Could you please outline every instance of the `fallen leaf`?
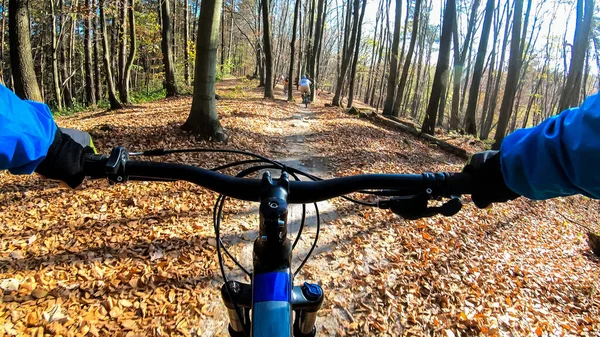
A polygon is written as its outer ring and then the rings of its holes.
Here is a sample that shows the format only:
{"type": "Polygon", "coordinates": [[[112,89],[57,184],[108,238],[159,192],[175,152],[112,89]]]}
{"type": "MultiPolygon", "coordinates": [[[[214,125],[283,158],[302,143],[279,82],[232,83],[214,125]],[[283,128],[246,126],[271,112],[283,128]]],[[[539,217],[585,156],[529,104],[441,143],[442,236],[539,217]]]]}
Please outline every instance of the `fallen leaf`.
{"type": "Polygon", "coordinates": [[[12,291],[17,291],[19,288],[20,283],[17,279],[13,278],[8,278],[10,279],[4,279],[0,281],[0,288],[5,291],[11,292],[12,291]]]}

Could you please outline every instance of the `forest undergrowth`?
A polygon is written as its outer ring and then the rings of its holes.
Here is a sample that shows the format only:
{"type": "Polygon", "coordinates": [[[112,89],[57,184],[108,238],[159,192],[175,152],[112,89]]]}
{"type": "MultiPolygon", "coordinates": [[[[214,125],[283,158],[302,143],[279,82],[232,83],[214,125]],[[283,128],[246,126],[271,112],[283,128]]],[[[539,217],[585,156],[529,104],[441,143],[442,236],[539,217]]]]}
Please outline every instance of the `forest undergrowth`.
{"type": "MultiPolygon", "coordinates": [[[[600,331],[600,260],[588,249],[584,229],[572,222],[596,226],[600,204],[584,197],[562,198],[540,202],[521,199],[480,211],[464,196],[465,207],[455,216],[406,221],[386,211],[351,205],[340,199],[333,200],[338,217],[323,225],[323,239],[298,279],[321,283],[326,293],[318,336],[596,336],[600,331]]],[[[105,181],[88,181],[75,192],[35,176],[14,176],[4,172],[0,176],[0,287],[4,290],[0,307],[0,335],[127,336],[227,336],[227,320],[219,289],[222,282],[217,261],[211,213],[216,194],[188,183],[131,183],[111,186],[105,181]]],[[[160,148],[217,147],[246,150],[273,158],[285,151],[286,138],[296,133],[298,121],[292,117],[301,105],[285,102],[279,90],[275,100],[262,100],[262,91],[238,81],[224,80],[217,89],[223,98],[216,105],[223,125],[231,135],[227,146],[198,142],[179,128],[189,113],[191,97],[172,98],[115,111],[93,111],[57,119],[60,126],[89,130],[100,153],[120,144],[132,151],[160,148]]],[[[340,176],[363,173],[419,173],[425,171],[459,171],[465,162],[413,137],[387,129],[318,102],[311,106],[310,132],[302,134],[313,155],[321,159],[332,175],[340,176]]],[[[258,225],[250,203],[229,201],[222,230],[235,252],[242,255],[258,225]]],[[[209,168],[242,158],[236,155],[181,154],[159,159],[187,163],[209,168]]],[[[314,236],[314,225],[310,225],[306,240],[314,236]]]]}

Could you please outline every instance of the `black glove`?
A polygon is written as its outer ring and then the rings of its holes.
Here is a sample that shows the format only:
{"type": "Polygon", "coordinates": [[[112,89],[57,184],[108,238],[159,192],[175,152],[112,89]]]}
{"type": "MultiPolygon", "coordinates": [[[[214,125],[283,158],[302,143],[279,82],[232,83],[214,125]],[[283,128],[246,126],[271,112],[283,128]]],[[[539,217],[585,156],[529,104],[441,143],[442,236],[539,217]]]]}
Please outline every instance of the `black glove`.
{"type": "Polygon", "coordinates": [[[463,170],[464,173],[468,173],[473,176],[474,190],[472,194],[472,199],[477,207],[481,208],[485,208],[494,202],[503,202],[515,199],[520,196],[507,187],[503,178],[500,165],[500,155],[499,151],[484,151],[473,154],[463,170]]]}
{"type": "Polygon", "coordinates": [[[79,186],[83,181],[85,177],[83,170],[84,158],[84,153],[96,153],[90,135],[85,132],[72,129],[61,129],[57,128],[53,142],[49,148],[45,159],[39,164],[34,171],[50,179],[59,180],[64,182],[72,188],[79,186]]]}

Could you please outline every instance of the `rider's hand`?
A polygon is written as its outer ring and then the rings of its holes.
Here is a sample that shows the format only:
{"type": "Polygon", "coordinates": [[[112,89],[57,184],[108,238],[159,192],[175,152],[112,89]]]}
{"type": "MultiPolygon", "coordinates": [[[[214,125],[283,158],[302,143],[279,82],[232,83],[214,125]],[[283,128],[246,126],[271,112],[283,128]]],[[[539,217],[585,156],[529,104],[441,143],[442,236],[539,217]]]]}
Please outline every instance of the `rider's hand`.
{"type": "Polygon", "coordinates": [[[473,154],[469,161],[462,171],[473,175],[474,189],[472,195],[472,199],[478,208],[485,208],[494,202],[503,202],[515,199],[520,196],[507,187],[503,178],[500,166],[500,153],[497,151],[485,151],[473,154]]]}
{"type": "Polygon", "coordinates": [[[95,153],[95,149],[90,135],[85,132],[72,129],[60,128],[56,131],[54,140],[50,147],[44,160],[39,164],[34,171],[50,179],[59,180],[65,182],[70,188],[75,188],[81,184],[85,177],[83,172],[84,156],[85,153],[95,153]]]}

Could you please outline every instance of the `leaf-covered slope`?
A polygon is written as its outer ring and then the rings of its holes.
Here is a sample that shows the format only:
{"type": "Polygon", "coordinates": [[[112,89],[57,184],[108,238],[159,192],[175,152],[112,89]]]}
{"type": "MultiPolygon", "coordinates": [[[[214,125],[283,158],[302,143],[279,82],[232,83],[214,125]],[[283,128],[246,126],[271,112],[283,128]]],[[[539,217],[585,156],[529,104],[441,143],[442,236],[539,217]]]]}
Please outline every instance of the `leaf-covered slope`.
{"type": "MultiPolygon", "coordinates": [[[[518,200],[483,211],[468,205],[455,217],[405,221],[385,211],[356,207],[335,199],[337,218],[325,224],[316,254],[298,278],[321,283],[327,294],[318,328],[320,336],[473,335],[596,335],[600,330],[599,260],[591,255],[581,229],[557,214],[563,214],[583,224],[594,225],[598,214],[598,203],[579,196],[542,202],[518,200]]],[[[215,254],[211,215],[215,194],[187,183],[134,183],[113,186],[101,181],[88,181],[77,192],[61,188],[58,184],[31,176],[13,176],[5,172],[0,174],[0,285],[5,290],[0,307],[0,334],[19,335],[33,334],[158,336],[177,335],[226,336],[226,314],[218,292],[221,282],[215,254]]],[[[372,125],[369,121],[346,115],[338,109],[313,107],[308,129],[299,127],[292,116],[299,106],[281,101],[263,101],[257,92],[240,90],[236,82],[221,84],[224,100],[217,102],[223,125],[232,133],[229,148],[245,149],[275,158],[286,152],[286,138],[301,132],[312,156],[317,157],[335,175],[375,172],[460,171],[463,162],[414,138],[372,125]],[[236,99],[228,99],[227,92],[236,93],[236,99]]],[[[174,98],[115,112],[96,111],[58,120],[59,125],[91,130],[99,150],[104,153],[117,144],[133,150],[206,146],[178,130],[188,114],[191,98],[174,98]]],[[[229,202],[224,226],[225,242],[234,246],[233,251],[248,265],[249,243],[258,224],[251,203],[229,202]]],[[[180,155],[162,159],[212,167],[237,157],[209,155],[180,155]]],[[[315,232],[312,224],[305,235],[308,242],[315,232]]]]}

